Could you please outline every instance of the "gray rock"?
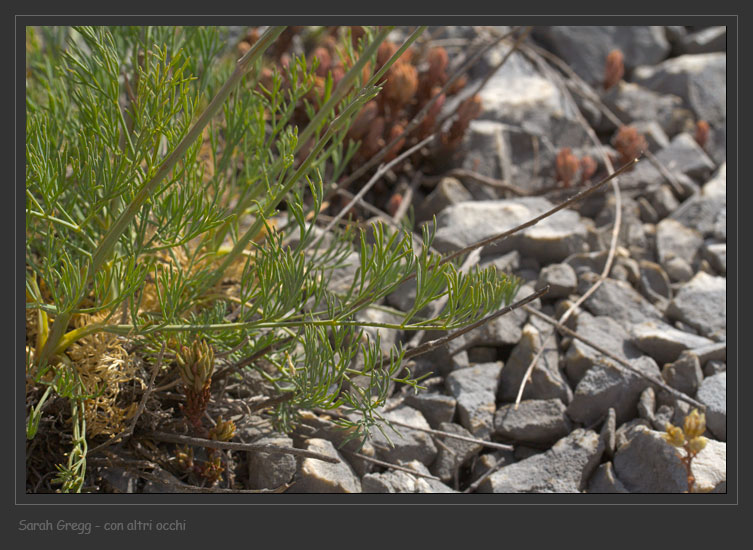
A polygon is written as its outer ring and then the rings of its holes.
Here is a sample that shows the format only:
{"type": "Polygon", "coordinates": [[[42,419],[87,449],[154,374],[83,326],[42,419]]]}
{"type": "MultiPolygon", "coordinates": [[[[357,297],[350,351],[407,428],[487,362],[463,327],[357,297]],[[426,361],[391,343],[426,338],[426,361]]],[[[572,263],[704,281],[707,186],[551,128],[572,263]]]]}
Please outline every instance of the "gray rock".
{"type": "Polygon", "coordinates": [[[664,264],[667,270],[666,262],[671,258],[679,257],[691,264],[703,242],[701,235],[696,231],[685,226],[677,220],[670,218],[666,218],[659,223],[656,228],[656,241],[657,253],[660,263],[664,264]]]}
{"type": "Polygon", "coordinates": [[[408,473],[401,470],[395,470],[382,473],[371,473],[367,474],[361,479],[362,489],[362,493],[417,493],[416,484],[417,478],[408,473]]]}
{"type": "Polygon", "coordinates": [[[569,264],[562,263],[548,265],[541,270],[536,287],[540,288],[548,284],[551,286],[544,299],[554,299],[568,296],[576,290],[577,286],[577,277],[575,272],[569,264]]]}
{"type": "Polygon", "coordinates": [[[479,267],[483,269],[493,265],[499,273],[512,273],[520,267],[520,254],[517,250],[513,250],[505,254],[493,257],[489,257],[483,258],[480,262],[479,267]]]}
{"type": "Polygon", "coordinates": [[[417,394],[410,393],[405,400],[405,404],[421,412],[424,417],[433,429],[438,429],[439,425],[445,422],[451,422],[455,414],[457,402],[453,397],[437,393],[429,393],[421,392],[417,394]]]}
{"type": "Polygon", "coordinates": [[[446,177],[441,179],[437,185],[416,210],[416,221],[419,222],[432,219],[432,216],[436,215],[449,205],[456,204],[465,201],[471,200],[472,196],[458,179],[450,177],[446,177]]]}
{"type": "Polygon", "coordinates": [[[726,162],[724,162],[713,176],[702,188],[702,195],[706,197],[726,197],[726,162]]]}
{"type": "Polygon", "coordinates": [[[693,276],[693,268],[684,258],[676,256],[672,256],[664,262],[664,267],[668,276],[671,281],[682,283],[690,280],[693,276]]]}
{"type": "Polygon", "coordinates": [[[697,116],[713,125],[723,123],[726,118],[726,53],[708,53],[706,54],[689,54],[669,59],[657,65],[637,67],[633,74],[633,81],[646,87],[662,93],[674,94],[682,98],[685,103],[697,116]]]}
{"type": "MultiPolygon", "coordinates": [[[[687,475],[677,450],[663,439],[662,432],[654,431],[643,426],[635,427],[634,437],[618,448],[614,460],[615,473],[631,493],[678,493],[687,491],[687,475]]],[[[707,492],[712,490],[720,483],[726,480],[726,444],[709,440],[706,446],[694,459],[691,467],[699,492],[707,492]]]]}
{"type": "MultiPolygon", "coordinates": [[[[368,474],[362,478],[362,492],[367,493],[452,493],[456,492],[444,484],[435,480],[428,479],[399,470],[395,470],[382,473],[374,473],[368,474]]],[[[422,474],[430,474],[425,467],[419,460],[401,464],[422,474]]]]}
{"type": "Polygon", "coordinates": [[[683,285],[670,303],[666,311],[667,317],[673,321],[680,321],[687,324],[697,330],[702,335],[717,341],[726,339],[726,279],[722,277],[715,277],[703,272],[698,272],[692,279],[683,285]]]}
{"type": "Polygon", "coordinates": [[[713,341],[706,338],[676,329],[670,325],[661,321],[650,320],[632,325],[633,343],[642,351],[654,358],[660,364],[671,363],[679,358],[682,352],[696,348],[713,345],[713,341]]]}
{"type": "Polygon", "coordinates": [[[457,401],[457,408],[461,425],[467,429],[476,437],[487,440],[493,431],[493,422],[495,407],[496,394],[503,365],[502,362],[496,362],[477,365],[454,371],[446,377],[446,387],[449,393],[454,396],[457,401]]]}
{"type": "Polygon", "coordinates": [[[726,361],[726,342],[720,342],[696,348],[692,351],[698,356],[701,363],[703,365],[712,360],[722,361],[726,361]]]}
{"type": "MultiPolygon", "coordinates": [[[[425,432],[399,426],[394,426],[394,430],[387,427],[383,428],[387,437],[378,429],[371,430],[370,437],[378,458],[387,462],[394,463],[417,460],[427,465],[431,464],[437,455],[437,449],[430,435],[425,432]]],[[[382,415],[388,421],[394,421],[424,429],[430,429],[430,425],[419,411],[404,405],[382,415]]]]}
{"type": "Polygon", "coordinates": [[[707,407],[706,413],[706,421],[707,427],[716,437],[722,441],[726,441],[726,369],[725,371],[706,378],[702,382],[696,394],[696,399],[707,407]]]}
{"type": "Polygon", "coordinates": [[[698,357],[691,351],[682,351],[680,356],[676,361],[664,365],[662,372],[662,376],[668,385],[692,397],[695,396],[697,390],[703,379],[703,374],[698,357]]]}
{"type": "MultiPolygon", "coordinates": [[[[623,359],[628,360],[640,357],[641,353],[630,341],[630,334],[618,323],[607,316],[600,316],[594,317],[587,314],[580,314],[578,318],[575,331],[581,336],[623,359]]],[[[590,368],[597,364],[603,363],[605,358],[602,354],[587,344],[574,338],[565,356],[565,370],[569,379],[574,383],[578,383],[590,368]]]]}
{"type": "MultiPolygon", "coordinates": [[[[686,122],[691,123],[692,113],[683,107],[683,100],[675,95],[658,93],[631,82],[622,81],[608,91],[603,97],[604,104],[625,124],[631,124],[634,120],[643,121],[656,121],[664,134],[671,136],[677,134],[686,122]]],[[[617,126],[609,119],[605,117],[598,124],[598,131],[610,132],[616,130],[617,126]]]]}
{"type": "Polygon", "coordinates": [[[286,492],[295,493],[361,493],[361,482],[349,464],[341,456],[330,441],[317,438],[307,440],[307,450],[323,454],[338,459],[340,463],[334,464],[311,458],[304,458],[301,462],[299,469],[294,480],[294,485],[286,492]]]}
{"type": "Polygon", "coordinates": [[[479,487],[478,492],[493,493],[575,493],[583,491],[590,476],[598,464],[603,451],[603,444],[598,435],[593,430],[576,429],[566,437],[560,440],[549,450],[502,468],[487,478],[479,487]]]}
{"type": "Polygon", "coordinates": [[[639,263],[640,278],[637,287],[644,297],[655,305],[659,302],[665,306],[667,301],[671,299],[672,293],[669,278],[666,273],[659,264],[642,259],[639,263]]]}
{"type": "Polygon", "coordinates": [[[715,360],[711,360],[706,363],[703,370],[704,376],[709,377],[722,372],[726,372],[726,363],[722,361],[715,360]]]}
{"type": "MultiPolygon", "coordinates": [[[[510,356],[501,373],[499,389],[499,396],[502,401],[509,402],[515,401],[523,378],[534,357],[541,348],[545,339],[552,333],[551,327],[545,334],[541,332],[530,323],[524,327],[520,341],[513,349],[510,356]]],[[[522,395],[522,399],[544,399],[557,398],[565,403],[569,403],[572,396],[572,391],[561,373],[559,366],[559,355],[555,338],[550,342],[533,370],[522,395]]]]}
{"type": "Polygon", "coordinates": [[[672,218],[677,220],[687,227],[693,227],[706,238],[710,237],[726,242],[726,196],[720,195],[702,196],[696,195],[685,201],[676,211],[671,214],[672,218]]]}
{"type": "Polygon", "coordinates": [[[726,275],[726,243],[711,243],[704,245],[702,252],[704,256],[709,262],[713,269],[720,275],[726,275]]]}
{"type": "Polygon", "coordinates": [[[654,208],[659,218],[662,219],[669,215],[676,210],[680,203],[679,202],[668,185],[661,185],[652,190],[647,193],[647,197],[654,208]]]}
{"type": "MultiPolygon", "coordinates": [[[[527,313],[523,309],[518,309],[501,316],[469,332],[462,336],[462,343],[457,345],[455,349],[463,350],[471,347],[484,346],[497,347],[516,344],[520,339],[523,325],[528,317],[527,313]]],[[[524,289],[518,291],[517,297],[520,298],[528,294],[524,289]]]]}
{"type": "Polygon", "coordinates": [[[716,167],[715,163],[698,144],[690,133],[683,132],[675,136],[671,141],[669,146],[657,153],[656,158],[666,169],[673,173],[683,174],[698,182],[706,182],[716,167]]]}
{"type": "Polygon", "coordinates": [[[668,405],[662,404],[656,412],[651,422],[652,427],[659,431],[665,431],[668,423],[672,423],[674,416],[675,412],[674,408],[668,405]]]}
{"type": "Polygon", "coordinates": [[[649,386],[641,392],[637,408],[639,417],[651,422],[654,420],[656,407],[656,396],[653,387],[649,386]]]}
{"type": "MultiPolygon", "coordinates": [[[[615,409],[618,425],[636,416],[637,412],[637,405],[641,392],[650,384],[648,380],[634,373],[612,365],[603,365],[599,364],[590,369],[576,387],[572,400],[567,409],[568,416],[574,421],[589,426],[605,415],[610,407],[615,409]]],[[[650,357],[644,356],[630,362],[635,368],[655,379],[660,380],[660,369],[650,357]]]]}
{"type": "MultiPolygon", "coordinates": [[[[434,244],[435,248],[443,253],[452,251],[513,228],[539,215],[553,207],[552,203],[542,197],[525,197],[512,200],[497,200],[460,203],[447,208],[439,215],[437,223],[438,228],[434,244]]],[[[530,227],[496,243],[483,248],[482,255],[502,254],[517,248],[524,257],[532,257],[543,263],[559,262],[571,254],[586,251],[587,228],[577,213],[571,210],[562,210],[530,227]]]]}
{"type": "Polygon", "coordinates": [[[663,27],[650,26],[535,26],[533,36],[548,47],[561,58],[579,75],[590,84],[594,85],[603,82],[606,57],[611,51],[617,49],[621,50],[627,67],[632,68],[638,65],[653,65],[665,59],[669,53],[670,47],[663,27]]]}
{"type": "MultiPolygon", "coordinates": [[[[650,319],[661,319],[662,316],[658,309],[644,298],[627,283],[607,278],[585,302],[585,307],[595,315],[609,316],[626,326],[650,319]]],[[[584,293],[594,284],[597,279],[596,275],[585,274],[579,281],[579,293],[584,293]]]]}
{"type": "Polygon", "coordinates": [[[684,54],[696,54],[718,52],[726,52],[727,43],[726,26],[713,26],[687,35],[680,40],[680,51],[684,54]]]}
{"type": "Polygon", "coordinates": [[[573,268],[579,277],[585,273],[601,273],[604,268],[609,251],[603,250],[601,251],[575,254],[565,259],[565,262],[573,268]]]}
{"type": "Polygon", "coordinates": [[[617,429],[615,435],[615,441],[616,449],[618,449],[624,445],[632,439],[636,433],[636,429],[640,426],[650,428],[652,423],[642,418],[636,418],[620,425],[617,429]]]}
{"type": "Polygon", "coordinates": [[[604,451],[607,457],[613,457],[616,446],[616,414],[614,409],[610,407],[607,413],[607,415],[600,432],[600,437],[604,445],[604,451]]]}
{"type": "MultiPolygon", "coordinates": [[[[309,438],[325,439],[332,442],[336,448],[351,452],[356,452],[370,458],[376,458],[376,452],[371,442],[360,437],[348,439],[352,434],[352,429],[345,430],[334,422],[316,415],[309,411],[300,411],[301,421],[299,426],[307,428],[305,438],[296,437],[296,431],[293,435],[296,446],[304,446],[309,438]]],[[[362,476],[373,470],[373,463],[348,454],[348,461],[358,475],[362,476]]]]}
{"type": "Polygon", "coordinates": [[[539,444],[547,444],[558,440],[565,436],[571,431],[572,427],[570,420],[566,415],[566,406],[558,399],[550,399],[546,400],[522,400],[517,410],[513,404],[500,407],[495,414],[494,418],[495,434],[517,442],[539,444]]]}
{"type": "Polygon", "coordinates": [[[475,482],[481,477],[487,474],[491,469],[500,468],[515,462],[514,451],[507,451],[497,450],[491,453],[488,453],[477,456],[473,463],[471,474],[471,482],[475,482]]]}
{"type": "Polygon", "coordinates": [[[613,493],[629,493],[629,492],[615,474],[612,461],[600,465],[591,477],[588,484],[587,492],[596,494],[613,493]]]}
{"type": "MultiPolygon", "coordinates": [[[[430,468],[431,473],[438,477],[444,482],[449,482],[454,479],[458,474],[459,469],[473,457],[477,455],[483,448],[481,444],[469,442],[453,438],[436,436],[441,440],[441,445],[438,445],[439,449],[437,456],[430,468]]],[[[448,422],[439,425],[439,430],[450,433],[467,437],[472,437],[471,433],[460,425],[448,422]]]]}
{"type": "Polygon", "coordinates": [[[655,224],[660,220],[658,213],[656,209],[646,198],[641,196],[642,197],[638,197],[637,201],[639,208],[639,213],[641,221],[645,223],[655,224]]]}
{"type": "MultiPolygon", "coordinates": [[[[527,133],[562,146],[578,147],[587,144],[588,137],[582,127],[578,124],[575,111],[552,80],[539,72],[526,57],[515,51],[491,77],[480,93],[483,109],[480,118],[504,123],[511,126],[517,126],[527,133]]],[[[500,61],[507,52],[506,48],[496,48],[492,54],[500,61]]]]}
{"type": "MultiPolygon", "coordinates": [[[[291,481],[296,472],[297,466],[295,456],[288,454],[280,454],[260,452],[248,453],[248,470],[249,476],[248,489],[272,489],[277,488],[291,481]]],[[[281,433],[273,433],[253,442],[258,443],[291,448],[293,445],[293,439],[281,433]]]]}

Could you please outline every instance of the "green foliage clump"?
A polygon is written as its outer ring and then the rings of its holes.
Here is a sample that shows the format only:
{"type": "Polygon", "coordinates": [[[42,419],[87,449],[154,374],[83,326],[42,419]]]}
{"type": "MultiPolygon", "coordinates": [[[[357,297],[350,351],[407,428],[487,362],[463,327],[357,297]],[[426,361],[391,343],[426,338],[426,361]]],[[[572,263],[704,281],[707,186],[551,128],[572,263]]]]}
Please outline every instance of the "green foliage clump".
{"type": "MultiPolygon", "coordinates": [[[[408,230],[394,230],[375,223],[368,235],[346,226],[325,239],[316,230],[327,182],[337,179],[356,150],[344,138],[362,107],[377,96],[383,75],[423,29],[419,29],[374,75],[363,72],[392,28],[367,29],[355,45],[345,39],[355,61],[336,86],[327,86],[315,106],[306,99],[315,84],[316,60],[296,57],[285,67],[272,67],[272,80],[259,81],[268,61],[263,54],[284,29],[269,27],[239,60],[235,60],[224,29],[197,27],[79,27],[29,29],[27,44],[26,146],[27,438],[33,441],[52,396],[68,399],[73,429],[68,464],[59,468],[64,490],[82,490],[88,438],[120,435],[136,413],[135,404],[121,404],[117,387],[137,375],[133,355],[193,381],[188,352],[201,348],[203,358],[213,357],[240,378],[237,367],[254,371],[263,379],[265,395],[282,396],[272,414],[279,428],[290,431],[301,409],[342,407],[351,414],[345,422],[360,437],[382,421],[377,409],[386,402],[390,381],[418,384],[405,370],[401,343],[384,354],[379,339],[368,338],[363,327],[404,330],[455,329],[474,323],[513,300],[518,283],[489,269],[465,272],[430,251],[434,232],[427,227],[419,240],[408,230]],[[358,314],[411,279],[416,279],[416,304],[396,323],[359,321],[358,314]],[[444,307],[432,318],[419,317],[428,304],[445,297],[444,307]],[[307,126],[299,128],[290,120],[294,110],[303,107],[309,114],[307,126]],[[347,285],[333,285],[333,275],[354,268],[347,285]],[[356,376],[368,378],[367,385],[349,383],[356,376]]],[[[201,364],[209,376],[196,381],[196,407],[205,406],[206,385],[219,368],[201,364]]],[[[191,421],[202,422],[197,408],[191,421]]]]}

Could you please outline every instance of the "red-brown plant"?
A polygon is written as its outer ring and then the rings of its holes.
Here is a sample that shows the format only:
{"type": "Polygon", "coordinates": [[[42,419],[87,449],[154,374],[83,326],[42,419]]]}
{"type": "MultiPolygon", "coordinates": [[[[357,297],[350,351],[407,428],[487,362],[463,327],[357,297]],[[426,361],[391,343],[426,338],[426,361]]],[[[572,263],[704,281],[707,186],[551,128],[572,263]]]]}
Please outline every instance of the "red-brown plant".
{"type": "Polygon", "coordinates": [[[695,140],[701,148],[705,148],[706,144],[707,144],[710,132],[710,125],[704,120],[700,120],[696,123],[695,140]]]}
{"type": "Polygon", "coordinates": [[[644,151],[648,149],[648,145],[642,134],[640,134],[636,128],[631,126],[623,126],[617,132],[612,141],[612,144],[619,154],[618,163],[621,165],[629,162],[640,156],[644,151]]]}
{"type": "Polygon", "coordinates": [[[579,169],[580,165],[578,158],[574,155],[569,147],[563,147],[558,153],[555,160],[557,181],[561,182],[564,187],[570,187],[575,179],[579,169]]]}
{"type": "Polygon", "coordinates": [[[620,50],[615,49],[608,54],[606,59],[603,86],[606,91],[621,81],[624,75],[624,56],[620,50]]]}

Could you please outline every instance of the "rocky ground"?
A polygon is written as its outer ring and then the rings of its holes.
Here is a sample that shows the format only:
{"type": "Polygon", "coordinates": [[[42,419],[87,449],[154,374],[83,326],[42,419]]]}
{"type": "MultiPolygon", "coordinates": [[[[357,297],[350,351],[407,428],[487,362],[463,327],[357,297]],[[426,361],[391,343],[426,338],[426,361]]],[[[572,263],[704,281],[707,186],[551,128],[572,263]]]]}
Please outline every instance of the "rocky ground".
{"type": "MultiPolygon", "coordinates": [[[[335,492],[658,493],[687,491],[686,472],[675,450],[661,438],[667,422],[680,426],[696,400],[706,407],[708,444],[692,463],[698,491],[726,492],[726,35],[724,27],[534,27],[529,45],[509,58],[481,90],[483,112],[471,125],[461,152],[448,161],[447,176],[414,195],[418,221],[437,215],[436,249],[445,253],[518,225],[543,212],[589,183],[575,178],[570,187],[554,189],[557,154],[566,146],[579,159],[587,155],[597,162],[593,183],[609,171],[593,137],[617,160],[611,139],[622,124],[632,126],[645,136],[652,158],[644,157],[634,169],[619,178],[619,197],[612,186],[480,253],[479,263],[511,272],[524,280],[518,299],[547,283],[552,289],[530,307],[558,320],[597,283],[597,287],[563,324],[624,362],[612,360],[575,336],[561,334],[545,319],[522,308],[470,333],[430,355],[416,358],[413,375],[431,372],[426,391],[415,395],[398,389],[385,414],[401,435],[386,430],[394,446],[378,433],[359,450],[354,442],[345,444],[331,417],[307,412],[300,428],[290,435],[270,434],[262,423],[239,424],[239,439],[308,449],[340,458],[339,464],[275,454],[249,454],[247,489],[273,488],[294,481],[288,492],[335,492]],[[624,53],[624,79],[604,91],[605,58],[615,48],[624,53]],[[524,374],[544,346],[516,409],[515,403],[524,374]],[[609,254],[618,203],[621,207],[619,233],[613,257],[609,254]],[[570,70],[556,69],[547,55],[556,54],[570,70]],[[708,136],[699,145],[698,124],[708,122],[708,136]],[[648,378],[683,393],[684,401],[648,378]],[[598,280],[609,260],[608,278],[598,280]],[[625,362],[646,376],[626,370],[625,362]]],[[[470,75],[480,82],[501,61],[510,47],[502,45],[488,52],[470,75]]],[[[473,35],[473,28],[453,27],[436,36],[451,44],[473,35]]],[[[386,298],[387,305],[401,310],[412,302],[410,286],[386,298]]],[[[387,343],[412,336],[383,330],[382,339],[387,343]]]]}

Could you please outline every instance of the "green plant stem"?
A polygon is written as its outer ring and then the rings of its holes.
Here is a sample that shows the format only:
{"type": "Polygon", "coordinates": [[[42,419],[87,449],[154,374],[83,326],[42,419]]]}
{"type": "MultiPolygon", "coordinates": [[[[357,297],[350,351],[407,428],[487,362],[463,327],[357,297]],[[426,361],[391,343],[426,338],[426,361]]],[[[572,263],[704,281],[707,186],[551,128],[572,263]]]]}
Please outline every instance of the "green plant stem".
{"type": "MultiPolygon", "coordinates": [[[[96,249],[86,275],[86,283],[91,281],[104,262],[108,259],[121,235],[159,184],[167,175],[201,134],[205,127],[217,112],[251,65],[257,61],[265,51],[284,30],[284,25],[269,28],[247,53],[237,62],[235,70],[172,153],[167,157],[153,177],[141,187],[134,198],[113,224],[96,249]]],[[[67,311],[56,317],[46,343],[38,358],[39,365],[45,364],[57,348],[72,317],[72,311],[67,311]]],[[[83,299],[87,284],[83,284],[74,306],[70,309],[74,309],[83,299]]]]}

